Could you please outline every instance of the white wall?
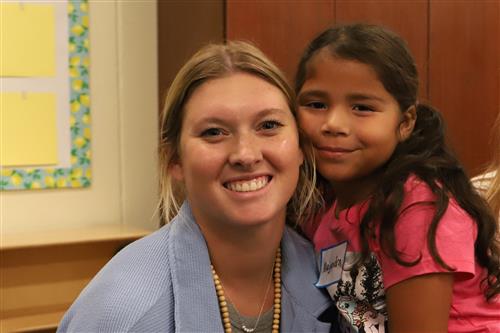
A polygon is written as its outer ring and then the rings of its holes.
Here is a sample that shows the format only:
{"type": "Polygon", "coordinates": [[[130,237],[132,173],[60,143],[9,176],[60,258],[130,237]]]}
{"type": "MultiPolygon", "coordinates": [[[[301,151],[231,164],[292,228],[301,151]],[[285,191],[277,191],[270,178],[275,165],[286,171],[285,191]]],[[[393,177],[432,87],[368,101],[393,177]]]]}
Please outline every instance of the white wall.
{"type": "Polygon", "coordinates": [[[157,201],[157,169],[156,162],[158,105],[157,80],[157,28],[156,1],[89,1],[90,32],[90,84],[92,129],[92,184],[89,188],[17,191],[1,191],[0,204],[1,231],[3,235],[16,232],[58,229],[108,224],[126,224],[151,229],[157,227],[159,221],[153,217],[157,201]]]}

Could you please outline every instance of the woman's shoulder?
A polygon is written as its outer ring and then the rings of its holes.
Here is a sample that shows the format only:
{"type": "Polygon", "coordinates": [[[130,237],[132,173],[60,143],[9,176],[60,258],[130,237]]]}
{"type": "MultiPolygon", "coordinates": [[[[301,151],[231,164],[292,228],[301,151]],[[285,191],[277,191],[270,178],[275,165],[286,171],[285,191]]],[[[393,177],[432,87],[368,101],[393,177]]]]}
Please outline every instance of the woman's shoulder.
{"type": "Polygon", "coordinates": [[[480,191],[487,191],[491,185],[491,184],[496,176],[497,172],[495,171],[490,171],[492,172],[487,172],[476,176],[471,179],[471,181],[475,188],[480,191]]]}
{"type": "Polygon", "coordinates": [[[284,242],[288,243],[288,246],[293,247],[294,251],[296,251],[298,255],[305,256],[315,256],[313,248],[311,242],[304,237],[291,227],[286,227],[284,235],[284,242]]]}
{"type": "MultiPolygon", "coordinates": [[[[141,239],[130,244],[115,255],[92,280],[79,296],[65,315],[58,330],[59,332],[86,331],[130,331],[140,320],[157,307],[165,308],[171,297],[172,287],[168,257],[168,237],[171,229],[168,225],[141,239]]],[[[168,317],[168,312],[163,315],[168,317]]],[[[158,320],[162,320],[158,315],[158,320]]]]}
{"type": "Polygon", "coordinates": [[[282,249],[284,250],[285,265],[292,270],[297,269],[294,274],[302,275],[310,279],[314,280],[317,278],[316,255],[312,243],[305,238],[290,227],[287,227],[284,233],[282,245],[282,249]]]}
{"type": "Polygon", "coordinates": [[[113,282],[122,282],[124,276],[126,276],[129,283],[145,284],[142,280],[145,276],[164,274],[169,271],[169,263],[167,259],[169,251],[169,240],[171,232],[171,225],[166,225],[158,230],[136,241],[131,243],[119,251],[96,276],[95,279],[119,279],[113,282]]]}

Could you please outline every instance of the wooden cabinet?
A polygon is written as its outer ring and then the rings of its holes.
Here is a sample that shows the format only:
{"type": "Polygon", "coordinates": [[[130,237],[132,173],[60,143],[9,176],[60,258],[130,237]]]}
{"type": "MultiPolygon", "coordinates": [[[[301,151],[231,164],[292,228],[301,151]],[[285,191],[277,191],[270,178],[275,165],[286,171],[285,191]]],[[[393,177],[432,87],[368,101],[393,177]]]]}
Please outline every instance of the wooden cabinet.
{"type": "Polygon", "coordinates": [[[469,171],[474,171],[488,160],[490,154],[500,149],[490,144],[490,129],[499,112],[500,104],[500,1],[436,1],[430,1],[428,57],[429,75],[429,98],[442,112],[448,124],[450,142],[469,171]]]}
{"type": "Polygon", "coordinates": [[[158,45],[159,95],[160,97],[159,104],[161,108],[169,86],[180,68],[200,47],[210,42],[222,42],[224,39],[224,7],[223,0],[196,1],[158,0],[158,45]]]}
{"type": "Polygon", "coordinates": [[[492,123],[500,109],[500,1],[484,0],[473,1],[411,0],[406,1],[386,0],[256,1],[227,0],[226,5],[225,29],[227,39],[250,39],[259,46],[292,78],[301,53],[310,39],[326,27],[337,23],[358,22],[367,22],[385,25],[400,34],[407,40],[416,60],[421,80],[420,99],[427,101],[439,108],[447,122],[449,139],[470,175],[476,174],[489,159],[495,148],[488,143],[492,123]]]}
{"type": "Polygon", "coordinates": [[[293,1],[226,1],[226,39],[239,39],[248,40],[254,43],[266,53],[286,74],[291,81],[294,77],[297,65],[305,45],[319,32],[325,29],[334,22],[335,7],[333,1],[318,1],[297,0],[293,1]]]}
{"type": "Polygon", "coordinates": [[[148,230],[133,227],[116,225],[103,225],[55,231],[23,232],[4,235],[0,247],[0,260],[2,268],[0,274],[0,332],[51,332],[55,330],[64,313],[81,291],[100,269],[123,247],[130,242],[148,234],[148,230]]]}

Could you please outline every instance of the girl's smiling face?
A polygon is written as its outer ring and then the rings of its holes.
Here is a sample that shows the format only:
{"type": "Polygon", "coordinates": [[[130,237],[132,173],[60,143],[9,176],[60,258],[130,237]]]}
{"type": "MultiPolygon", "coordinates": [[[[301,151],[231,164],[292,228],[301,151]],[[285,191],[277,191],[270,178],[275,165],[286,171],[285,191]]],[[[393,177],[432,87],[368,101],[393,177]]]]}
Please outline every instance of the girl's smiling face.
{"type": "Polygon", "coordinates": [[[286,98],[278,88],[256,76],[245,73],[235,73],[224,77],[210,80],[195,89],[185,106],[180,139],[180,156],[171,169],[173,177],[184,183],[187,195],[197,222],[204,228],[222,228],[266,224],[274,224],[278,229],[284,226],[287,204],[295,190],[299,176],[299,168],[303,161],[303,156],[299,144],[297,125],[286,98]]]}
{"type": "Polygon", "coordinates": [[[328,180],[337,189],[347,189],[354,191],[366,192],[358,187],[362,184],[366,187],[375,184],[377,170],[389,160],[400,140],[406,139],[411,133],[414,121],[402,113],[396,100],[384,87],[371,66],[355,61],[333,57],[327,49],[323,49],[309,61],[306,79],[299,93],[298,100],[299,105],[298,114],[300,126],[312,142],[315,150],[317,167],[322,176],[328,180]]]}

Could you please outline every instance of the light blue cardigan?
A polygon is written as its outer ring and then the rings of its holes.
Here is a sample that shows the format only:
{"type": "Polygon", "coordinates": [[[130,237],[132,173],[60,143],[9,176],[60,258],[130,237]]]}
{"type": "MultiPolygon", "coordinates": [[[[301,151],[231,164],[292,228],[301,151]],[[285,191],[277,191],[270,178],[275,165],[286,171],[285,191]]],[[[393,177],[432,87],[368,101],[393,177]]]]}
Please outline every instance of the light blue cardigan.
{"type": "MultiPolygon", "coordinates": [[[[206,244],[202,234],[192,215],[189,205],[184,203],[177,217],[170,223],[159,230],[131,244],[118,253],[96,276],[82,292],[65,315],[57,331],[59,332],[223,332],[218,302],[211,273],[209,256],[206,244]]],[[[287,226],[282,239],[283,260],[282,275],[282,305],[281,332],[329,332],[330,324],[319,321],[317,317],[330,305],[330,299],[313,285],[318,280],[313,250],[309,243],[287,226]]]]}

